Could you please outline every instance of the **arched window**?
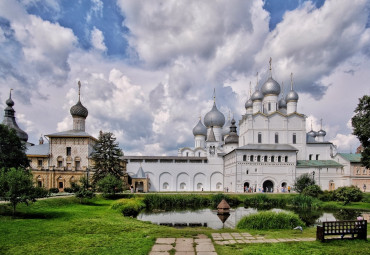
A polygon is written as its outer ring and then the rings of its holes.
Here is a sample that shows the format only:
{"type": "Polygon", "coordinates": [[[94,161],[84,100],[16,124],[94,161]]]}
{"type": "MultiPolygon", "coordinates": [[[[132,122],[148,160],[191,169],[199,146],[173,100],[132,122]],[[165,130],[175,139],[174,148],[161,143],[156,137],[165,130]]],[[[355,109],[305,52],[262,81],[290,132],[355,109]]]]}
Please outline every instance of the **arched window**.
{"type": "Polygon", "coordinates": [[[261,160],[261,156],[259,154],[257,157],[257,162],[260,162],[261,160]]]}
{"type": "Polygon", "coordinates": [[[281,156],[278,156],[278,162],[281,162],[281,156]]]}
{"type": "Polygon", "coordinates": [[[163,182],[163,188],[164,190],[168,190],[169,189],[169,185],[166,181],[164,184],[163,182]]]}
{"type": "Polygon", "coordinates": [[[285,162],[288,162],[288,156],[285,156],[285,162]]]}
{"type": "Polygon", "coordinates": [[[268,157],[266,156],[264,156],[264,162],[267,162],[268,161],[268,157]]]}
{"type": "Polygon", "coordinates": [[[222,188],[222,183],[218,182],[216,185],[216,189],[219,190],[223,189],[222,188]]]}
{"type": "Polygon", "coordinates": [[[198,156],[201,157],[201,152],[198,152],[198,156]]]}
{"type": "Polygon", "coordinates": [[[269,101],[268,106],[268,111],[271,111],[271,103],[269,101]]]}
{"type": "Polygon", "coordinates": [[[271,157],[271,162],[274,162],[274,158],[276,157],[272,156],[271,157]]]}
{"type": "Polygon", "coordinates": [[[197,186],[197,190],[202,190],[203,188],[203,184],[202,183],[198,183],[197,186]]]}
{"type": "Polygon", "coordinates": [[[247,156],[245,155],[243,155],[243,161],[247,161],[247,156]]]}
{"type": "Polygon", "coordinates": [[[37,178],[37,186],[39,187],[43,187],[43,181],[41,176],[39,175],[37,178]]]}
{"type": "Polygon", "coordinates": [[[253,162],[254,160],[254,156],[252,154],[250,157],[250,162],[253,162]]]}
{"type": "Polygon", "coordinates": [[[296,133],[293,133],[293,144],[296,144],[296,133]]]}
{"type": "Polygon", "coordinates": [[[278,133],[275,133],[275,143],[279,143],[279,137],[278,133]]]}
{"type": "Polygon", "coordinates": [[[258,134],[258,143],[262,143],[262,134],[260,131],[258,134]]]}
{"type": "Polygon", "coordinates": [[[180,183],[180,190],[186,190],[186,183],[180,183]]]}

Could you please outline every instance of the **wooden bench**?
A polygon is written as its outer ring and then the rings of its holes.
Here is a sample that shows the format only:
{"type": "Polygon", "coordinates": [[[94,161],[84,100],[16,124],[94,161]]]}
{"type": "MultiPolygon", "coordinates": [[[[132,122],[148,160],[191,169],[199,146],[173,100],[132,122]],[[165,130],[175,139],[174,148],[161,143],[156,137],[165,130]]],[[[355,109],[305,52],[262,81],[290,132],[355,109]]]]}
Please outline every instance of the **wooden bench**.
{"type": "Polygon", "coordinates": [[[325,241],[325,236],[333,235],[337,235],[341,237],[337,239],[343,239],[344,237],[354,239],[356,238],[359,239],[367,240],[367,221],[365,220],[356,220],[352,221],[335,221],[323,222],[322,226],[318,225],[317,228],[316,239],[321,241],[325,241]],[[349,234],[349,237],[345,236],[349,234]]]}

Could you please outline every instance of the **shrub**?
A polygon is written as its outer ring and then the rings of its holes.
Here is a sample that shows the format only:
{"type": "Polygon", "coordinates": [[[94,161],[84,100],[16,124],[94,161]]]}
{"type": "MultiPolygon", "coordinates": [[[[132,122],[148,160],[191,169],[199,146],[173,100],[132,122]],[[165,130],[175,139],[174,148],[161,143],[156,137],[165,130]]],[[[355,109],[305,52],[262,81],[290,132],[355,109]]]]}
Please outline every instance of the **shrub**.
{"type": "Polygon", "coordinates": [[[108,197],[112,195],[114,196],[116,193],[124,191],[123,190],[123,184],[122,180],[110,174],[105,177],[97,182],[98,187],[98,191],[102,192],[103,193],[103,197],[108,197]]]}
{"type": "Polygon", "coordinates": [[[129,199],[121,199],[112,205],[112,209],[118,210],[125,216],[129,216],[136,217],[142,209],[143,210],[146,206],[142,198],[131,198],[129,199]]]}
{"type": "Polygon", "coordinates": [[[91,186],[89,183],[87,178],[85,177],[81,177],[80,179],[80,183],[81,185],[76,184],[74,187],[76,189],[75,193],[75,197],[79,199],[81,204],[83,201],[85,199],[90,199],[94,197],[95,195],[93,191],[89,189],[91,186]]]}
{"type": "Polygon", "coordinates": [[[35,187],[33,191],[34,193],[34,197],[37,198],[41,198],[49,196],[49,191],[44,188],[40,187],[35,187]]]}
{"type": "Polygon", "coordinates": [[[320,201],[310,196],[300,195],[296,196],[294,196],[290,201],[291,206],[295,207],[296,208],[306,209],[307,208],[319,208],[320,206],[320,201]]]}
{"type": "Polygon", "coordinates": [[[308,186],[315,185],[315,181],[313,179],[310,175],[311,174],[305,173],[307,174],[303,174],[297,178],[296,179],[294,185],[293,184],[293,189],[299,193],[303,193],[301,192],[308,186]]]}
{"type": "Polygon", "coordinates": [[[281,207],[285,207],[288,200],[284,197],[268,197],[267,195],[263,194],[257,194],[255,195],[251,195],[247,196],[244,200],[244,206],[246,207],[261,208],[268,209],[266,208],[281,207]]]}
{"type": "Polygon", "coordinates": [[[325,190],[326,191],[322,191],[324,192],[317,197],[320,199],[320,200],[326,202],[335,200],[334,199],[334,193],[333,191],[329,191],[325,190]]]}
{"type": "Polygon", "coordinates": [[[304,222],[294,213],[278,212],[268,211],[264,211],[258,213],[245,216],[238,222],[237,227],[239,229],[256,229],[260,230],[273,229],[291,229],[297,226],[305,226],[304,222]]]}
{"type": "Polygon", "coordinates": [[[73,193],[73,189],[71,188],[67,188],[69,187],[65,188],[64,187],[64,192],[71,193],[73,193]]]}
{"type": "Polygon", "coordinates": [[[50,188],[49,191],[51,193],[59,193],[59,189],[57,188],[50,188]]]}
{"type": "Polygon", "coordinates": [[[166,210],[173,209],[185,209],[183,208],[205,207],[210,205],[210,200],[207,196],[193,195],[194,194],[188,195],[167,195],[153,194],[145,195],[144,202],[147,208],[157,208],[166,210]]]}
{"type": "Polygon", "coordinates": [[[305,187],[302,192],[301,194],[306,196],[310,196],[316,198],[318,198],[320,194],[324,193],[323,192],[320,187],[321,186],[315,185],[312,185],[305,187]]]}
{"type": "Polygon", "coordinates": [[[335,190],[334,193],[334,198],[337,202],[338,201],[344,202],[345,205],[351,202],[358,202],[362,200],[363,196],[363,192],[357,187],[353,186],[348,186],[350,187],[341,187],[335,190]]]}

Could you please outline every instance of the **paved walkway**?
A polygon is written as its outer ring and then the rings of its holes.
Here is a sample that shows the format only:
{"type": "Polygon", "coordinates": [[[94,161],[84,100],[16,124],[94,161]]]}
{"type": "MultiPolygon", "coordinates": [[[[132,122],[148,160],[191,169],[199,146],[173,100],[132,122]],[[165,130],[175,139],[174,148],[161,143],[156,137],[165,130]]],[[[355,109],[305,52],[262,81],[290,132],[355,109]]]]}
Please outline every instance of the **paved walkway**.
{"type": "Polygon", "coordinates": [[[169,255],[171,250],[176,255],[218,255],[215,251],[214,246],[211,239],[204,235],[198,235],[197,238],[158,238],[151,251],[148,255],[169,255]]]}

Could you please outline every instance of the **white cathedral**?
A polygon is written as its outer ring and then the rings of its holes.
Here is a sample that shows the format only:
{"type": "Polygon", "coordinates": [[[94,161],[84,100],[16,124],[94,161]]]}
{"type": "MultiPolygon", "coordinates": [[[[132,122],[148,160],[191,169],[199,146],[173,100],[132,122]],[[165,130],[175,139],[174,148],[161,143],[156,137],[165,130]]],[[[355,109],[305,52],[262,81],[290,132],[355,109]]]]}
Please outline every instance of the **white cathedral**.
{"type": "Polygon", "coordinates": [[[291,85],[289,93],[285,96],[279,84],[272,78],[270,66],[270,76],[264,84],[259,88],[257,83],[256,89],[245,104],[246,111],[239,122],[239,136],[234,118],[225,124],[225,116],[217,109],[215,97],[212,109],[204,117],[203,124],[201,118],[193,129],[194,139],[194,148],[185,147],[178,150],[178,156],[123,156],[127,163],[127,171],[130,176],[145,178],[149,180],[149,191],[217,191],[242,192],[249,190],[260,192],[279,192],[286,191],[288,187],[292,187],[296,178],[304,173],[309,173],[324,190],[332,190],[340,186],[350,185],[349,170],[345,172],[344,165],[337,160],[336,146],[330,142],[324,140],[327,133],[323,130],[306,132],[306,115],[297,112],[297,106],[299,98],[293,87],[293,80],[291,76],[291,85]]]}

